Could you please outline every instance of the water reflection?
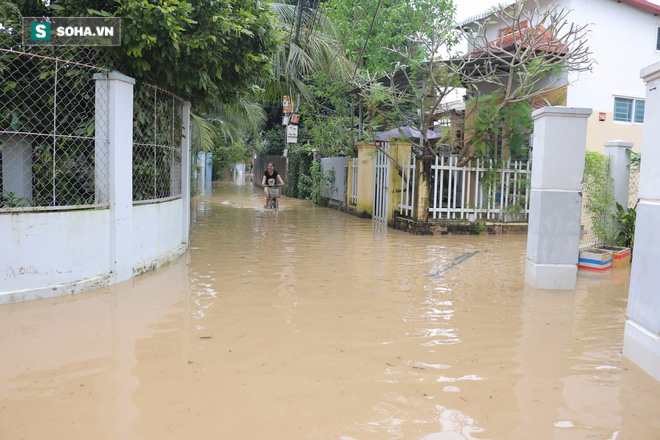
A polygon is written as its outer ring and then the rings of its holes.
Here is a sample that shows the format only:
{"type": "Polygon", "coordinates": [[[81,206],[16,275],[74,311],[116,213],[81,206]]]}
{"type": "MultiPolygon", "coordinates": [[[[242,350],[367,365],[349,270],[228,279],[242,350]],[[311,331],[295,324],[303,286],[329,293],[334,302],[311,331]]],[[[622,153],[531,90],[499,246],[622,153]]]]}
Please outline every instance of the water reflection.
{"type": "Polygon", "coordinates": [[[580,277],[576,292],[530,291],[523,286],[525,236],[416,236],[388,229],[384,225],[284,197],[278,213],[263,210],[263,193],[248,184],[217,182],[211,193],[194,197],[191,248],[185,259],[129,282],[79,296],[0,307],[0,349],[7,354],[0,361],[0,438],[150,438],[390,439],[561,439],[586,438],[649,439],[660,434],[660,386],[620,355],[626,304],[627,271],[617,270],[596,278],[580,277]]]}

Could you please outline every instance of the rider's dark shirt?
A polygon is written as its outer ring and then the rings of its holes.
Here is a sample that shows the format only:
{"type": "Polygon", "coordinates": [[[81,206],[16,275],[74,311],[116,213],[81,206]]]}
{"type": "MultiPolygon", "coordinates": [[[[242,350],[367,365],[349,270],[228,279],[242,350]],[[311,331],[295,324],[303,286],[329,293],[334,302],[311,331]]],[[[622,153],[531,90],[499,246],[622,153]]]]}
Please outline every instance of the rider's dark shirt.
{"type": "Polygon", "coordinates": [[[275,170],[273,170],[273,174],[271,175],[267,169],[265,172],[264,170],[264,175],[266,178],[266,185],[271,186],[272,186],[276,185],[277,181],[278,172],[275,170]]]}

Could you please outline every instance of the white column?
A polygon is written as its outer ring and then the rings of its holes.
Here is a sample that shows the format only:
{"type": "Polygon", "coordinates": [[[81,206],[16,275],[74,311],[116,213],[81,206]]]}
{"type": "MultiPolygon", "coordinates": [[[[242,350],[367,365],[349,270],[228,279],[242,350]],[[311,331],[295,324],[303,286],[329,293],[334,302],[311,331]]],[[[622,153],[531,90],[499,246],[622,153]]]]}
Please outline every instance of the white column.
{"type": "Polygon", "coordinates": [[[639,198],[635,229],[635,237],[627,313],[629,319],[626,323],[624,338],[624,355],[629,358],[656,379],[660,381],[660,289],[660,271],[658,267],[660,256],[660,127],[657,122],[660,117],[660,62],[642,69],[641,76],[646,84],[646,97],[642,145],[643,157],[640,170],[639,198]]]}
{"type": "Polygon", "coordinates": [[[111,242],[110,263],[113,274],[113,282],[118,282],[131,278],[133,274],[132,240],[133,236],[132,174],[133,128],[133,88],[135,80],[118,72],[112,72],[106,75],[100,74],[95,75],[98,87],[106,86],[108,91],[108,115],[109,119],[108,128],[108,178],[110,218],[110,238],[111,242]]]}
{"type": "Polygon", "coordinates": [[[610,157],[610,162],[609,175],[612,179],[614,184],[614,189],[615,201],[621,205],[624,209],[628,209],[628,204],[630,177],[630,155],[628,150],[633,148],[633,143],[618,140],[605,142],[605,155],[610,157]]]}
{"type": "Polygon", "coordinates": [[[32,140],[29,136],[17,135],[0,135],[0,147],[2,147],[2,162],[3,186],[0,190],[13,194],[15,198],[19,198],[26,202],[32,201],[32,140]]]}
{"type": "Polygon", "coordinates": [[[109,166],[109,127],[110,123],[109,118],[109,83],[107,75],[103,74],[94,74],[95,84],[95,154],[94,158],[95,174],[95,204],[105,204],[109,203],[110,197],[109,166]]]}
{"type": "Polygon", "coordinates": [[[181,142],[181,175],[182,179],[181,186],[181,194],[183,205],[183,217],[182,221],[183,233],[183,243],[187,246],[189,242],[190,218],[191,179],[191,158],[190,145],[191,141],[190,136],[190,123],[191,103],[186,101],[183,105],[182,116],[182,120],[183,134],[181,142]]]}
{"type": "Polygon", "coordinates": [[[211,182],[212,180],[212,153],[208,152],[210,153],[206,153],[206,157],[205,168],[206,166],[205,175],[205,181],[207,182],[211,182]]]}
{"type": "Polygon", "coordinates": [[[525,281],[536,289],[570,290],[575,288],[579,250],[579,238],[582,198],[581,194],[585,160],[587,119],[592,113],[592,109],[560,107],[552,107],[540,108],[531,114],[534,120],[533,156],[525,281]]]}
{"type": "Polygon", "coordinates": [[[199,152],[197,158],[197,162],[196,164],[198,172],[197,173],[197,182],[196,180],[197,188],[197,194],[204,194],[205,190],[206,172],[206,153],[202,152],[199,152]]]}
{"type": "Polygon", "coordinates": [[[205,179],[203,189],[203,193],[207,195],[211,194],[212,184],[212,152],[207,152],[205,160],[205,173],[204,175],[205,179]]]}

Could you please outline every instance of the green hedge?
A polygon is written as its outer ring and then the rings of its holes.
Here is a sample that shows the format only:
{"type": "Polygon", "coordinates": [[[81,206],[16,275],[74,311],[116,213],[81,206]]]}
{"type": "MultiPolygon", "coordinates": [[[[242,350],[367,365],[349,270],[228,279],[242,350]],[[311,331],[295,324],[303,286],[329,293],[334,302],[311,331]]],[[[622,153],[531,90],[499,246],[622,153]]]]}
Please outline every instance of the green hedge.
{"type": "Polygon", "coordinates": [[[309,175],[312,162],[312,158],[310,153],[301,149],[293,148],[288,153],[287,184],[287,196],[298,198],[305,198],[305,195],[299,193],[298,183],[300,179],[300,175],[309,175]]]}

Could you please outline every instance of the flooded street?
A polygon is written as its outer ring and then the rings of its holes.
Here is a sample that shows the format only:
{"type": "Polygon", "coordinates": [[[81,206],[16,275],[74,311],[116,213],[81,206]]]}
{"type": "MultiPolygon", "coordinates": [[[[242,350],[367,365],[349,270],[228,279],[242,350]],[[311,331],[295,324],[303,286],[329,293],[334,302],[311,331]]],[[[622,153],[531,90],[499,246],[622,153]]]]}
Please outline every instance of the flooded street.
{"type": "Polygon", "coordinates": [[[158,270],[114,286],[72,296],[0,306],[0,440],[29,439],[282,439],[413,439],[436,440],[485,439],[634,440],[660,439],[660,384],[621,355],[630,268],[614,269],[604,274],[580,273],[576,291],[535,291],[523,286],[526,236],[415,236],[303,201],[283,198],[279,213],[263,210],[264,199],[250,184],[218,183],[211,195],[195,197],[190,251],[181,259],[158,270]]]}

